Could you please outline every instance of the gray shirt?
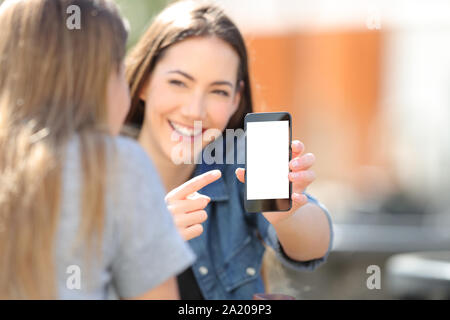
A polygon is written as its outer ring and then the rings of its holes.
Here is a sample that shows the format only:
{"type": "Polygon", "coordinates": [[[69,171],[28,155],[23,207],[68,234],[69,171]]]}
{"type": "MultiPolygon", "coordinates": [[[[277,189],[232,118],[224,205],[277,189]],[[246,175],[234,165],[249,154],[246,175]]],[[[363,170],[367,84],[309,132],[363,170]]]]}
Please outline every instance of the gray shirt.
{"type": "Polygon", "coordinates": [[[63,189],[59,230],[57,230],[55,252],[59,299],[85,299],[130,298],[143,294],[173,276],[177,275],[192,264],[195,258],[194,254],[178,233],[164,201],[165,193],[158,175],[149,158],[137,144],[128,138],[119,137],[108,140],[108,146],[106,172],[105,213],[104,228],[100,253],[89,259],[83,258],[87,248],[76,244],[79,232],[82,178],[78,137],[72,139],[67,148],[67,155],[63,172],[63,189]]]}

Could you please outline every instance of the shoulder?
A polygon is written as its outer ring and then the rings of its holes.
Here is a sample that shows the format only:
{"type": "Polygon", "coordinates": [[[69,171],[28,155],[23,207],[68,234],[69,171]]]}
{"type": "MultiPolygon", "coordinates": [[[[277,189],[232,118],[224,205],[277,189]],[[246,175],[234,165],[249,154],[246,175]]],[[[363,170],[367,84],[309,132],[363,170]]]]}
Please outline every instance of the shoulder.
{"type": "Polygon", "coordinates": [[[150,158],[142,147],[134,140],[127,137],[120,136],[108,138],[106,157],[106,204],[109,212],[112,212],[115,220],[116,230],[121,230],[120,232],[128,237],[133,238],[130,233],[139,233],[154,232],[154,227],[159,224],[166,223],[166,217],[171,217],[167,213],[166,205],[164,201],[165,191],[162,185],[159,175],[150,158]]]}
{"type": "MultiPolygon", "coordinates": [[[[133,139],[121,136],[115,137],[105,135],[102,138],[104,142],[105,151],[104,156],[104,162],[106,178],[106,185],[108,190],[114,192],[118,190],[122,191],[127,189],[135,190],[141,187],[154,188],[160,183],[158,174],[150,158],[139,144],[133,139]]],[[[75,136],[68,142],[65,165],[65,170],[68,180],[72,180],[79,174],[82,169],[80,138],[75,136]]]]}
{"type": "MultiPolygon", "coordinates": [[[[116,158],[121,159],[125,159],[129,162],[142,162],[144,163],[149,161],[149,157],[147,156],[145,152],[139,144],[133,139],[127,137],[121,136],[114,137],[106,135],[102,135],[101,138],[104,143],[105,143],[107,156],[116,158]]],[[[76,135],[69,140],[67,147],[67,159],[69,160],[74,158],[81,153],[80,143],[80,137],[76,135]]],[[[112,158],[107,158],[108,163],[112,158]]]]}
{"type": "Polygon", "coordinates": [[[113,150],[109,150],[117,153],[118,158],[121,160],[127,160],[124,162],[135,164],[141,163],[142,164],[148,164],[150,161],[150,159],[141,146],[134,140],[128,137],[118,136],[119,137],[109,138],[109,145],[113,147],[113,150]]]}
{"type": "Polygon", "coordinates": [[[136,180],[134,179],[143,180],[152,180],[158,176],[153,164],[150,158],[142,147],[134,140],[127,137],[120,136],[118,137],[112,137],[107,140],[107,154],[106,154],[108,166],[108,174],[114,175],[119,173],[122,178],[136,180]]]}

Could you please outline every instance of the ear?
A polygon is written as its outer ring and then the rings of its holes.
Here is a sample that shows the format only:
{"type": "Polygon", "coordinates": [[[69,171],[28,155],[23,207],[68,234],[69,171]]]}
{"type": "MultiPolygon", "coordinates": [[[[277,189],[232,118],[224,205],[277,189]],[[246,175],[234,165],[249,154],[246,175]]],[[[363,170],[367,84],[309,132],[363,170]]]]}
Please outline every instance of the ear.
{"type": "Polygon", "coordinates": [[[139,98],[143,101],[145,102],[148,96],[149,88],[149,84],[150,84],[148,80],[147,79],[144,83],[142,88],[139,93],[139,98]]]}

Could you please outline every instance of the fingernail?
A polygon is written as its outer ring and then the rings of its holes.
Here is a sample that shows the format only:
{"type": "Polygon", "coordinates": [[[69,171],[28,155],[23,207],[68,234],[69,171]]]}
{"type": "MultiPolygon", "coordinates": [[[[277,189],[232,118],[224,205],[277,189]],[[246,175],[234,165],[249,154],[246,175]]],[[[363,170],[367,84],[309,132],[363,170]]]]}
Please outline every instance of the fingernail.
{"type": "Polygon", "coordinates": [[[211,172],[211,174],[213,177],[217,177],[221,176],[221,171],[219,170],[215,170],[211,172]]]}
{"type": "Polygon", "coordinates": [[[292,179],[294,180],[299,178],[300,176],[300,172],[291,172],[289,173],[291,177],[291,179],[292,179]]]}
{"type": "Polygon", "coordinates": [[[296,172],[292,172],[288,173],[290,174],[292,180],[303,179],[308,181],[316,179],[315,178],[315,174],[313,171],[309,170],[305,171],[296,172]]]}
{"type": "Polygon", "coordinates": [[[296,148],[301,148],[303,144],[301,143],[303,142],[301,142],[297,140],[293,142],[293,143],[296,148]]]}
{"type": "Polygon", "coordinates": [[[306,164],[310,164],[310,163],[314,162],[315,158],[314,154],[310,153],[309,153],[304,156],[304,160],[306,164]]]}
{"type": "Polygon", "coordinates": [[[300,160],[298,159],[296,159],[292,161],[292,167],[295,168],[299,168],[300,166],[300,160]]]}

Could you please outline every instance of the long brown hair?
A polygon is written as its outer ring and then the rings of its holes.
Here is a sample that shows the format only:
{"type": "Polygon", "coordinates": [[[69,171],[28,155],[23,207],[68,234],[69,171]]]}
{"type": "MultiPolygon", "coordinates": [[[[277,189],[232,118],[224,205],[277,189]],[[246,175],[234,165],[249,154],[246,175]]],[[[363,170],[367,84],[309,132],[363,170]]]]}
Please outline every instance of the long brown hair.
{"type": "Polygon", "coordinates": [[[237,88],[241,88],[238,84],[242,81],[244,85],[239,107],[228,123],[227,128],[232,129],[242,128],[245,115],[253,110],[247,51],[243,37],[237,27],[221,8],[210,2],[204,1],[182,0],[172,4],[162,11],[156,18],[127,57],[126,62],[127,76],[130,86],[130,90],[132,99],[130,112],[127,118],[127,124],[138,128],[142,125],[145,111],[145,103],[140,98],[140,93],[158,62],[162,57],[167,49],[179,42],[194,37],[214,36],[228,43],[238,54],[240,61],[237,83],[237,88]]]}
{"type": "Polygon", "coordinates": [[[66,144],[73,136],[79,136],[81,157],[83,186],[81,194],[82,221],[80,234],[91,242],[102,233],[104,214],[104,169],[107,127],[107,86],[112,70],[119,68],[125,53],[127,31],[115,5],[109,0],[16,0],[4,2],[0,8],[0,228],[0,298],[33,298],[42,299],[55,298],[54,238],[58,226],[62,189],[62,172],[66,144]],[[81,11],[81,30],[67,28],[68,8],[73,4],[81,11]]]}

